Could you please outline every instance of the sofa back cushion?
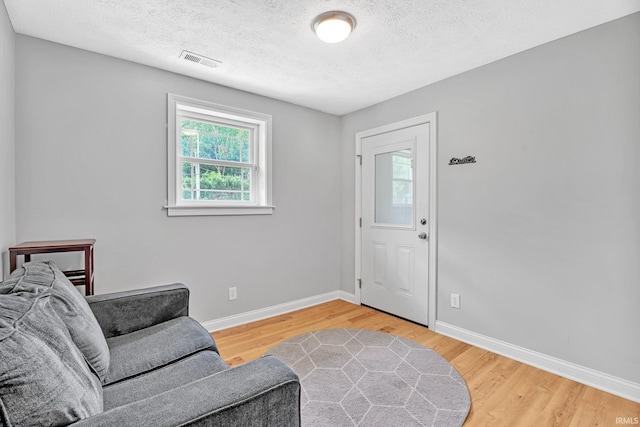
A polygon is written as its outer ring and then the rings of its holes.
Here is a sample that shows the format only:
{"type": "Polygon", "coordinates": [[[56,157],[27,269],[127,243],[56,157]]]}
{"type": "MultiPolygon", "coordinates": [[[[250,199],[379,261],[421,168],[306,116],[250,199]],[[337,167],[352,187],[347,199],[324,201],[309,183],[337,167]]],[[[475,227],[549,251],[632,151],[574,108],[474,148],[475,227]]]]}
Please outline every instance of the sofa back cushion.
{"type": "Polygon", "coordinates": [[[98,323],[86,300],[75,288],[69,280],[52,261],[36,261],[27,263],[12,273],[9,280],[3,283],[1,293],[15,293],[20,292],[38,294],[51,290],[51,305],[66,326],[73,342],[83,354],[90,367],[102,382],[109,368],[110,356],[106,340],[98,323]]]}
{"type": "Polygon", "coordinates": [[[72,341],[67,328],[50,304],[51,289],[37,294],[20,292],[0,295],[0,380],[0,425],[66,425],[103,411],[102,388],[99,380],[90,370],[81,353],[72,341]]]}

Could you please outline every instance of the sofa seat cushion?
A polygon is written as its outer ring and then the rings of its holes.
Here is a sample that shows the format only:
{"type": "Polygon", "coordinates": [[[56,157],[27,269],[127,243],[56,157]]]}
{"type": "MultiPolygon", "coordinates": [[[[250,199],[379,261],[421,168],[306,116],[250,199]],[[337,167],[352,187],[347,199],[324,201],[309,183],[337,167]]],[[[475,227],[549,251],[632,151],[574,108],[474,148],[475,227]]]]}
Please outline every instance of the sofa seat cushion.
{"type": "Polygon", "coordinates": [[[51,290],[51,305],[66,326],[74,343],[82,353],[90,367],[102,382],[106,374],[109,366],[109,350],[101,328],[83,295],[78,292],[69,280],[52,261],[33,261],[25,264],[12,273],[9,279],[2,284],[2,293],[27,293],[38,294],[51,290]]]}
{"type": "Polygon", "coordinates": [[[14,426],[31,425],[66,425],[102,412],[103,405],[101,384],[99,380],[90,370],[82,354],[72,341],[67,328],[50,303],[51,291],[47,290],[38,294],[22,293],[0,294],[0,425],[14,426]]]}
{"type": "Polygon", "coordinates": [[[213,374],[230,368],[217,353],[209,350],[205,350],[173,363],[152,371],[104,387],[103,391],[104,397],[104,410],[108,411],[109,409],[135,402],[173,389],[213,374]]]}
{"type": "Polygon", "coordinates": [[[108,338],[107,343],[109,347],[111,363],[103,384],[107,385],[143,374],[192,355],[203,350],[215,350],[215,344],[213,339],[205,329],[196,321],[189,317],[183,316],[140,330],[123,335],[108,338]]]}

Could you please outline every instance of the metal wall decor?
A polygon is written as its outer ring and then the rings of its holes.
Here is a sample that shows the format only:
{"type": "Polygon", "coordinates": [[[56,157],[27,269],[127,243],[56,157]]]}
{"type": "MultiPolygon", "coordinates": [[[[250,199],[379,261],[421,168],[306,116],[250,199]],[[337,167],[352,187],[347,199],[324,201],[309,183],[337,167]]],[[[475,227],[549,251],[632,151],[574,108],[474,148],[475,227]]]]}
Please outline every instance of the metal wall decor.
{"type": "Polygon", "coordinates": [[[460,158],[451,158],[449,165],[457,165],[471,163],[476,163],[476,160],[474,156],[466,156],[468,157],[460,158]]]}

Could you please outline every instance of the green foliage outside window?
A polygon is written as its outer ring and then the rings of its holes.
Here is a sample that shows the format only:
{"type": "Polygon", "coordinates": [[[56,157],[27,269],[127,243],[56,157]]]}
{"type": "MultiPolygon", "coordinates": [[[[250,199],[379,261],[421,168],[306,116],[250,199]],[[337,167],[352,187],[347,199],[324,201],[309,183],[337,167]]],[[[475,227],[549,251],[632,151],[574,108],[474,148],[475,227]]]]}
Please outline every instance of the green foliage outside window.
{"type": "MultiPolygon", "coordinates": [[[[186,119],[181,119],[181,156],[197,159],[217,160],[227,162],[247,163],[251,161],[251,132],[247,129],[216,124],[186,119]]],[[[241,164],[235,165],[216,165],[194,162],[182,162],[182,196],[184,200],[250,200],[251,178],[250,167],[241,164]]]]}

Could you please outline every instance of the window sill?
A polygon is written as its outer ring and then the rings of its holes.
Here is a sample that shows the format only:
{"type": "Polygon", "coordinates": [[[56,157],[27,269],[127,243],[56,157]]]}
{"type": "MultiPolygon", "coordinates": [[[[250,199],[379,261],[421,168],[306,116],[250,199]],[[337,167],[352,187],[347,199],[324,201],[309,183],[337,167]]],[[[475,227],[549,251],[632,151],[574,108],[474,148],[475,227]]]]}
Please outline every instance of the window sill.
{"type": "Polygon", "coordinates": [[[163,206],[168,212],[168,216],[204,216],[237,215],[271,215],[276,206],[226,206],[222,207],[202,206],[163,206]]]}

